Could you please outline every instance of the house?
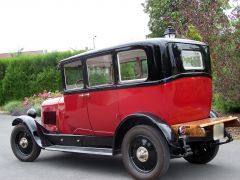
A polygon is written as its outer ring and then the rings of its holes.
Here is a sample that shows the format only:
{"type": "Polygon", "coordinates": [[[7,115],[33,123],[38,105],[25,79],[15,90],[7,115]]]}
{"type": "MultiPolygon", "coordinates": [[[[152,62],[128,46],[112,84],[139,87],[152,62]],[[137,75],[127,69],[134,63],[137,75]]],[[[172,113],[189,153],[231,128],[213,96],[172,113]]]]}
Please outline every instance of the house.
{"type": "Polygon", "coordinates": [[[3,58],[11,57],[16,56],[21,54],[22,55],[33,55],[40,54],[44,54],[48,51],[44,50],[38,50],[34,51],[22,51],[10,53],[1,53],[0,55],[0,59],[3,58]]]}

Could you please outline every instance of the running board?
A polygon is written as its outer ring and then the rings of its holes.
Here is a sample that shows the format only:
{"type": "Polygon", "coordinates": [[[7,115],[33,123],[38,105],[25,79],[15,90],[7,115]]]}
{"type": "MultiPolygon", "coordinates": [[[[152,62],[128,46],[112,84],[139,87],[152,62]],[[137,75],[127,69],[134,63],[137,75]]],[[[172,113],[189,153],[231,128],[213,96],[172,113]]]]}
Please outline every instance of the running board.
{"type": "Polygon", "coordinates": [[[68,152],[79,153],[88,154],[101,155],[112,156],[113,154],[113,152],[111,148],[103,148],[87,147],[81,147],[69,146],[65,146],[56,145],[47,147],[43,148],[46,150],[55,151],[68,152]]]}

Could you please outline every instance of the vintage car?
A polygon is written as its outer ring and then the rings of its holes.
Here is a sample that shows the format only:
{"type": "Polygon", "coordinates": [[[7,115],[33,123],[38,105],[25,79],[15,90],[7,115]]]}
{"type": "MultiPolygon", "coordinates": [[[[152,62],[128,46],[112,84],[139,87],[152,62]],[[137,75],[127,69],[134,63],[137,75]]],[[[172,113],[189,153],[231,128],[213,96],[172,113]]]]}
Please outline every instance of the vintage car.
{"type": "Polygon", "coordinates": [[[59,68],[61,72],[63,89],[63,96],[58,98],[48,98],[42,105],[42,122],[38,123],[35,119],[36,115],[34,109],[30,109],[27,115],[16,118],[12,123],[14,127],[11,136],[11,146],[14,154],[20,161],[33,161],[39,156],[41,149],[47,150],[113,156],[122,154],[123,163],[128,171],[135,179],[155,179],[167,172],[171,158],[182,157],[190,163],[201,164],[207,163],[215,157],[219,149],[219,145],[231,142],[233,139],[226,129],[228,127],[239,127],[238,117],[219,117],[211,110],[212,94],[212,86],[211,69],[209,48],[205,43],[186,39],[168,38],[157,38],[134,42],[100,50],[95,50],[74,56],[60,61],[59,68]]]}

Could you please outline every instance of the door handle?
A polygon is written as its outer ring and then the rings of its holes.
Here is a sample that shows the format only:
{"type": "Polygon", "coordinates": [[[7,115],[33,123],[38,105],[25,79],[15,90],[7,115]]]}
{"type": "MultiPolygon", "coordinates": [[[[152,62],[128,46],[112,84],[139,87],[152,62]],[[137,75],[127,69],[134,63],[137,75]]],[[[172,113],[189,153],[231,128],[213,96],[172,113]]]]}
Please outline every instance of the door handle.
{"type": "Polygon", "coordinates": [[[90,95],[91,94],[87,93],[83,95],[85,95],[85,97],[89,97],[90,95]]]}
{"type": "Polygon", "coordinates": [[[88,93],[84,93],[86,94],[82,94],[78,95],[82,98],[85,97],[89,97],[91,95],[88,93]]]}

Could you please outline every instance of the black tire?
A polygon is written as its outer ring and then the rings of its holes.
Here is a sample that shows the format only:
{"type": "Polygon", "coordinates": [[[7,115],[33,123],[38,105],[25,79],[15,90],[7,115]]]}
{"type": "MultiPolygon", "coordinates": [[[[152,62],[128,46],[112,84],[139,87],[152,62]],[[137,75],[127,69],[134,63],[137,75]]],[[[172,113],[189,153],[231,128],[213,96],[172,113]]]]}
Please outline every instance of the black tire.
{"type": "Polygon", "coordinates": [[[10,141],[11,143],[11,147],[14,154],[20,161],[29,162],[34,161],[39,155],[41,151],[41,149],[36,143],[33,139],[29,131],[25,125],[21,124],[15,126],[12,132],[10,141]]]}
{"type": "Polygon", "coordinates": [[[164,175],[167,171],[169,167],[170,160],[170,156],[168,144],[163,136],[159,131],[152,127],[144,125],[138,125],[129,130],[125,136],[123,140],[121,148],[123,164],[127,170],[134,178],[139,179],[156,179],[160,176],[164,175]]]}
{"type": "Polygon", "coordinates": [[[194,144],[189,146],[192,148],[193,154],[189,156],[183,158],[187,161],[194,164],[205,164],[209,162],[215,158],[219,150],[219,146],[211,146],[208,144],[204,145],[194,144]]]}

